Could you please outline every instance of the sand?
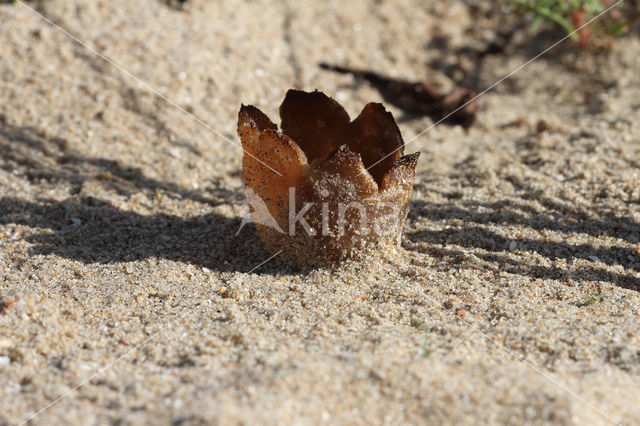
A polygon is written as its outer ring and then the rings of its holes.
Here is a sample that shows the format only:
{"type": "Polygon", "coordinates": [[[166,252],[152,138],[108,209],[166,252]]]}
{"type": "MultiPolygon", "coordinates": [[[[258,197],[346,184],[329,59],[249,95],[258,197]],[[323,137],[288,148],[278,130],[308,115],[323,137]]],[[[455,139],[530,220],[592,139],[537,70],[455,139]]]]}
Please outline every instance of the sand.
{"type": "MultiPolygon", "coordinates": [[[[324,423],[383,424],[599,424],[640,422],[640,249],[640,108],[639,39],[636,32],[615,42],[610,52],[581,51],[562,45],[483,96],[477,124],[468,130],[440,124],[410,143],[406,152],[422,151],[415,189],[401,249],[321,269],[297,269],[275,258],[253,270],[269,257],[250,225],[235,235],[247,210],[240,178],[241,152],[222,137],[239,144],[235,129],[239,104],[254,104],[274,118],[287,88],[319,89],[337,98],[354,117],[367,102],[381,100],[379,92],[346,76],[318,69],[321,61],[377,71],[405,79],[427,79],[445,90],[457,79],[477,90],[489,86],[563,35],[550,29],[537,33],[488,2],[353,1],[345,2],[196,1],[186,13],[154,0],[46,0],[37,6],[40,13],[118,65],[112,66],[20,5],[0,4],[0,424],[18,424],[64,396],[32,420],[33,424],[319,424],[324,423]],[[496,29],[520,28],[504,52],[478,60],[476,53],[500,37],[496,29]],[[219,135],[183,112],[189,111],[219,135]],[[118,67],[152,87],[154,92],[118,67]]],[[[432,125],[429,118],[400,121],[406,141],[432,125]]]]}

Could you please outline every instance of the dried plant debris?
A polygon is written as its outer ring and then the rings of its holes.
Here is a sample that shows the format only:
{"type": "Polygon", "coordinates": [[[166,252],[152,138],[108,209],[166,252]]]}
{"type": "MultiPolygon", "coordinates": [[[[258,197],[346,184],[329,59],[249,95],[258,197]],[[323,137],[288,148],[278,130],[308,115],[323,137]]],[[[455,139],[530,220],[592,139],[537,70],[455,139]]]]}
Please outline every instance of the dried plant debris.
{"type": "Polygon", "coordinates": [[[182,10],[188,10],[191,6],[193,4],[193,0],[166,0],[168,5],[171,7],[182,10]]]}
{"type": "Polygon", "coordinates": [[[384,246],[393,248],[399,244],[412,190],[419,153],[403,156],[404,142],[392,115],[379,103],[369,103],[353,122],[344,108],[333,99],[318,91],[310,92],[289,90],[280,108],[281,133],[269,118],[254,106],[242,106],[239,112],[238,131],[244,151],[242,176],[257,231],[268,249],[300,264],[319,264],[356,256],[384,246]]]}
{"type": "Polygon", "coordinates": [[[418,116],[428,116],[436,122],[442,120],[446,124],[460,125],[466,128],[470,127],[474,122],[478,106],[474,99],[477,93],[465,88],[457,88],[448,93],[443,94],[434,86],[425,82],[411,82],[383,76],[373,71],[361,70],[322,63],[318,65],[324,69],[345,74],[350,74],[359,79],[365,80],[378,90],[385,101],[399,108],[409,115],[418,116]]]}

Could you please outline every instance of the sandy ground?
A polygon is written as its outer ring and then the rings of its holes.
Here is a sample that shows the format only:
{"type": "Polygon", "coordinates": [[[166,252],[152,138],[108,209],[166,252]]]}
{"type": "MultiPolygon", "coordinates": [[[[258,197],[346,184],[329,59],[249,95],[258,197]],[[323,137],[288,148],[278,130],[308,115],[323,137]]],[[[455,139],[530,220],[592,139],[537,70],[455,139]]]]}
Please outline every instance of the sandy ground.
{"type": "MultiPolygon", "coordinates": [[[[247,209],[239,176],[241,151],[161,97],[165,96],[235,143],[236,114],[241,103],[254,103],[274,118],[287,88],[320,89],[340,100],[354,117],[368,101],[381,101],[377,91],[346,76],[323,71],[316,66],[321,61],[369,69],[408,79],[427,79],[447,88],[455,78],[476,89],[487,87],[563,35],[546,31],[537,34],[503,14],[492,2],[350,1],[199,1],[186,13],[154,0],[47,0],[38,7],[42,14],[160,92],[160,96],[21,6],[0,4],[0,425],[22,422],[61,396],[67,395],[31,421],[35,424],[183,424],[320,423],[571,424],[640,423],[640,248],[640,40],[635,33],[616,42],[611,53],[582,52],[560,46],[483,97],[484,106],[471,130],[439,125],[410,144],[406,152],[423,151],[403,245],[399,251],[323,269],[294,269],[276,258],[249,273],[268,257],[251,226],[234,236],[247,209]],[[504,53],[478,60],[476,55],[504,30],[522,26],[504,53]]],[[[432,124],[427,118],[401,121],[405,141],[432,124]]]]}

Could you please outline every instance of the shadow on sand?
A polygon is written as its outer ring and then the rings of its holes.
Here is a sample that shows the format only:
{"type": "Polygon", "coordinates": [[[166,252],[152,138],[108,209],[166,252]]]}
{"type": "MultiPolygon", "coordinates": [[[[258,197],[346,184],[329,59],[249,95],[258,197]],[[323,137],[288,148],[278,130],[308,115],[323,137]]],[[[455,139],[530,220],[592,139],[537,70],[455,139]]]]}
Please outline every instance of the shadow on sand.
{"type": "MultiPolygon", "coordinates": [[[[189,263],[219,271],[248,271],[270,255],[263,250],[252,226],[246,227],[238,237],[233,236],[242,221],[239,217],[230,218],[213,212],[195,217],[184,217],[165,213],[145,215],[117,208],[108,201],[82,193],[84,182],[97,182],[106,190],[125,197],[140,193],[152,198],[157,194],[177,200],[193,200],[213,207],[226,203],[241,203],[243,195],[213,185],[213,189],[190,191],[170,182],[163,182],[147,177],[139,169],[101,158],[88,158],[70,150],[63,139],[48,138],[32,129],[12,127],[0,116],[0,168],[21,176],[34,184],[56,186],[67,185],[73,195],[62,201],[21,199],[18,194],[0,199],[0,223],[25,225],[36,230],[26,239],[33,245],[32,254],[53,254],[87,263],[111,263],[133,261],[154,257],[189,263]]],[[[640,264],[635,250],[621,246],[597,247],[589,245],[518,238],[519,250],[534,252],[551,260],[600,259],[591,268],[579,270],[536,265],[507,251],[511,240],[488,229],[486,225],[518,225],[539,231],[546,230],[569,234],[586,234],[594,237],[607,236],[634,244],[640,242],[640,225],[631,218],[615,216],[586,207],[577,207],[541,196],[523,182],[513,182],[523,191],[520,201],[501,201],[483,204],[457,201],[458,194],[444,194],[450,201],[446,203],[413,202],[409,220],[427,218],[435,223],[461,220],[464,226],[442,230],[423,229],[407,233],[409,249],[449,260],[451,264],[460,263],[466,255],[460,248],[473,249],[482,269],[509,272],[536,278],[606,281],[628,289],[640,290],[640,264]],[[539,212],[527,203],[534,200],[544,206],[544,212],[539,212]],[[625,273],[615,272],[609,266],[621,266],[625,273]]],[[[264,266],[263,272],[273,273],[287,266],[276,260],[264,266]]]]}
{"type": "MultiPolygon", "coordinates": [[[[244,228],[239,236],[234,235],[241,223],[241,217],[230,218],[213,212],[208,214],[192,217],[167,214],[144,215],[118,208],[106,200],[83,194],[82,187],[87,182],[97,182],[105,191],[127,197],[141,192],[151,200],[158,194],[176,200],[191,200],[214,207],[226,203],[236,204],[243,202],[243,195],[220,187],[213,182],[213,188],[191,191],[173,183],[159,181],[145,176],[140,169],[123,165],[116,161],[102,158],[87,158],[68,148],[65,140],[47,137],[30,128],[11,126],[0,116],[0,169],[18,175],[36,185],[56,187],[67,186],[72,195],[64,201],[54,201],[43,199],[35,201],[23,199],[18,193],[0,199],[0,224],[19,224],[35,229],[27,239],[33,246],[30,254],[53,254],[87,263],[111,263],[133,261],[154,257],[194,264],[214,270],[247,272],[270,255],[262,249],[252,225],[244,228]]],[[[284,266],[275,260],[260,270],[273,272],[284,266]]]]}
{"type": "MultiPolygon", "coordinates": [[[[640,261],[637,250],[620,245],[598,246],[529,238],[513,238],[518,247],[516,253],[510,253],[509,247],[512,240],[489,229],[487,225],[521,226],[541,232],[550,231],[569,234],[584,234],[594,237],[610,237],[635,244],[640,240],[640,225],[630,217],[620,217],[598,212],[595,208],[591,211],[581,207],[572,207],[534,192],[525,190],[522,201],[501,201],[489,203],[450,202],[442,204],[418,201],[413,203],[411,217],[426,218],[436,223],[457,220],[462,224],[458,227],[449,227],[443,230],[424,229],[407,233],[409,249],[425,253],[431,256],[444,259],[453,264],[461,264],[468,254],[462,249],[473,249],[473,255],[480,259],[479,268],[496,272],[502,271],[542,279],[605,281],[624,288],[640,291],[640,261]],[[533,263],[529,257],[519,256],[520,252],[535,253],[550,260],[565,260],[568,266],[573,260],[582,259],[593,262],[593,266],[576,269],[556,266],[550,267],[533,263]],[[538,211],[527,204],[527,200],[534,200],[546,207],[544,212],[538,211]],[[623,273],[611,269],[616,266],[623,267],[623,273]]],[[[457,194],[449,194],[449,198],[455,199],[457,194]]]]}

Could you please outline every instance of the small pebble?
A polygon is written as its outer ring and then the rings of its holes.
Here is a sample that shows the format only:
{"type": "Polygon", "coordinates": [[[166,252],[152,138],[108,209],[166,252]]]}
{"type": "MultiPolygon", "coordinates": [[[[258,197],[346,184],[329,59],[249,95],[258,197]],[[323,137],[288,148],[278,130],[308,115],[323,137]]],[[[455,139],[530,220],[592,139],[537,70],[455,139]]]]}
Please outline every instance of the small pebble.
{"type": "Polygon", "coordinates": [[[0,356],[0,366],[5,366],[10,364],[11,360],[8,356],[0,356]]]}
{"type": "Polygon", "coordinates": [[[541,119],[537,122],[536,129],[538,133],[541,133],[549,129],[549,125],[546,121],[541,119]]]}

